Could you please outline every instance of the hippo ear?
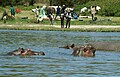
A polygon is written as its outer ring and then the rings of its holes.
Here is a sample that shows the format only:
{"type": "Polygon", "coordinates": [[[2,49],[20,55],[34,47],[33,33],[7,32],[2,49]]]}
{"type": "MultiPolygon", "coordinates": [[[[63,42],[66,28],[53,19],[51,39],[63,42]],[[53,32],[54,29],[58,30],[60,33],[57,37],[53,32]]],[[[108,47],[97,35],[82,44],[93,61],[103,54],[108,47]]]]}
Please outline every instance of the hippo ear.
{"type": "Polygon", "coordinates": [[[24,49],[20,47],[19,47],[18,49],[24,49]]]}
{"type": "Polygon", "coordinates": [[[72,48],[76,46],[74,45],[73,43],[70,47],[72,48]]]}

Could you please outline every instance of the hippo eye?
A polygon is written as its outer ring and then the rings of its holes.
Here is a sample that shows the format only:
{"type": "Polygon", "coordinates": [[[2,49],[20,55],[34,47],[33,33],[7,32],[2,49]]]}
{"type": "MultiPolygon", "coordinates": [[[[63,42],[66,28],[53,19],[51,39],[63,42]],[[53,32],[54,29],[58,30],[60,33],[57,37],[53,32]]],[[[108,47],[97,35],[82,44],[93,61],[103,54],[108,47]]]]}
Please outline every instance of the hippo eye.
{"type": "Polygon", "coordinates": [[[84,52],[88,51],[86,50],[88,49],[84,49],[84,52]]]}

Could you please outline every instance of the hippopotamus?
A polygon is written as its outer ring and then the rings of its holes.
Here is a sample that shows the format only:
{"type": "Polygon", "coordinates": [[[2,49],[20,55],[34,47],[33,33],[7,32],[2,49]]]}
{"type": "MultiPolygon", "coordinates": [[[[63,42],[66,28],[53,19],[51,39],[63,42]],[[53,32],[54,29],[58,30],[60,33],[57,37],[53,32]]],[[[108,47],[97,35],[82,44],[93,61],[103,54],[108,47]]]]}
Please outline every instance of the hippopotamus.
{"type": "Polygon", "coordinates": [[[72,48],[76,45],[74,44],[70,45],[68,44],[66,45],[58,48],[62,48],[69,49],[72,47],[72,48]]]}
{"type": "MultiPolygon", "coordinates": [[[[114,41],[110,42],[95,42],[87,43],[91,45],[97,50],[110,51],[120,51],[120,42],[118,41],[114,41]]],[[[74,45],[76,44],[72,44],[72,45],[66,45],[62,47],[59,48],[63,48],[68,49],[71,47],[69,46],[76,46],[74,45]]],[[[79,44],[81,45],[76,45],[77,46],[82,46],[84,44],[79,44]]]]}
{"type": "Polygon", "coordinates": [[[79,46],[75,46],[71,45],[73,46],[71,47],[73,51],[72,54],[72,55],[76,56],[80,56],[91,57],[95,56],[96,49],[90,44],[86,44],[81,46],[77,47],[79,46]]]}
{"type": "Polygon", "coordinates": [[[7,55],[17,56],[18,55],[23,55],[21,56],[29,55],[27,56],[34,55],[44,55],[46,54],[42,51],[38,52],[30,50],[31,49],[26,49],[26,50],[22,48],[19,48],[11,52],[8,52],[7,55]]]}
{"type": "Polygon", "coordinates": [[[111,42],[93,42],[91,43],[96,49],[97,50],[112,51],[120,51],[120,42],[118,41],[113,41],[111,42]]]}
{"type": "Polygon", "coordinates": [[[71,45],[67,45],[59,48],[72,49],[73,50],[72,55],[75,56],[80,56],[91,57],[95,56],[96,49],[90,44],[80,45],[81,46],[76,46],[73,44],[71,45]]]}
{"type": "MultiPolygon", "coordinates": [[[[89,45],[94,49],[95,48],[97,50],[110,51],[120,51],[120,42],[118,41],[114,41],[110,42],[94,42],[86,44],[87,45],[89,45]]],[[[70,45],[66,45],[62,47],[58,47],[61,48],[69,49],[75,47],[82,47],[83,45],[84,44],[77,45],[74,44],[70,45]]],[[[95,56],[95,52],[93,52],[94,54],[95,56]]],[[[88,46],[88,48],[89,48],[89,47],[88,46]]],[[[94,50],[93,50],[93,51],[94,51],[94,50]]]]}

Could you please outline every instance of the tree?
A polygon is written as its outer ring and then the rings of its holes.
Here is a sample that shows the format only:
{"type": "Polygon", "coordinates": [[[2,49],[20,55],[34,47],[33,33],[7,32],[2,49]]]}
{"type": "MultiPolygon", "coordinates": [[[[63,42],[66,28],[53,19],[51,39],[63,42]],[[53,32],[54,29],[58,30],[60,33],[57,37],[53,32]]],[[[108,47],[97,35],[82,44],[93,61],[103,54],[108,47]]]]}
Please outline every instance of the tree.
{"type": "Polygon", "coordinates": [[[52,4],[52,0],[49,0],[50,4],[51,7],[52,4]]]}
{"type": "Polygon", "coordinates": [[[65,5],[69,7],[72,7],[77,4],[84,4],[90,1],[95,1],[93,0],[49,0],[50,4],[51,5],[55,4],[56,5],[62,5],[60,6],[65,5]]]}
{"type": "Polygon", "coordinates": [[[29,6],[33,6],[34,4],[34,0],[30,0],[29,5],[29,6]]]}

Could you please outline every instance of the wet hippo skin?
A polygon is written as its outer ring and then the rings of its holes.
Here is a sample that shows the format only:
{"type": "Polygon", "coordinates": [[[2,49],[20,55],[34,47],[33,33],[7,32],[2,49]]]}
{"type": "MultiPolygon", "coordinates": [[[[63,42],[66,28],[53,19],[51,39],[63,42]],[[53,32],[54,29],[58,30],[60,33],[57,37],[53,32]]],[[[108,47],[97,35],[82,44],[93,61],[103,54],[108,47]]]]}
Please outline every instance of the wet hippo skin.
{"type": "Polygon", "coordinates": [[[20,55],[25,56],[26,55],[30,56],[31,55],[44,55],[46,54],[42,51],[38,52],[30,50],[31,49],[26,49],[26,50],[22,48],[19,48],[17,49],[7,53],[7,55],[15,56],[20,55]]]}
{"type": "MultiPolygon", "coordinates": [[[[120,51],[120,42],[91,42],[93,43],[87,43],[90,44],[97,50],[101,50],[110,51],[120,51]]],[[[58,47],[61,48],[70,49],[70,46],[75,45],[73,46],[78,46],[78,47],[83,45],[84,44],[77,45],[74,44],[70,45],[66,45],[62,47],[58,47]]]]}
{"type": "Polygon", "coordinates": [[[100,50],[111,51],[120,51],[120,42],[95,42],[90,44],[93,45],[94,48],[95,46],[96,50],[100,50]]]}
{"type": "Polygon", "coordinates": [[[70,45],[66,45],[62,47],[58,47],[60,48],[71,49],[73,50],[72,55],[75,56],[82,56],[91,57],[95,56],[95,53],[96,49],[90,44],[81,45],[77,46],[74,44],[70,45]]]}

